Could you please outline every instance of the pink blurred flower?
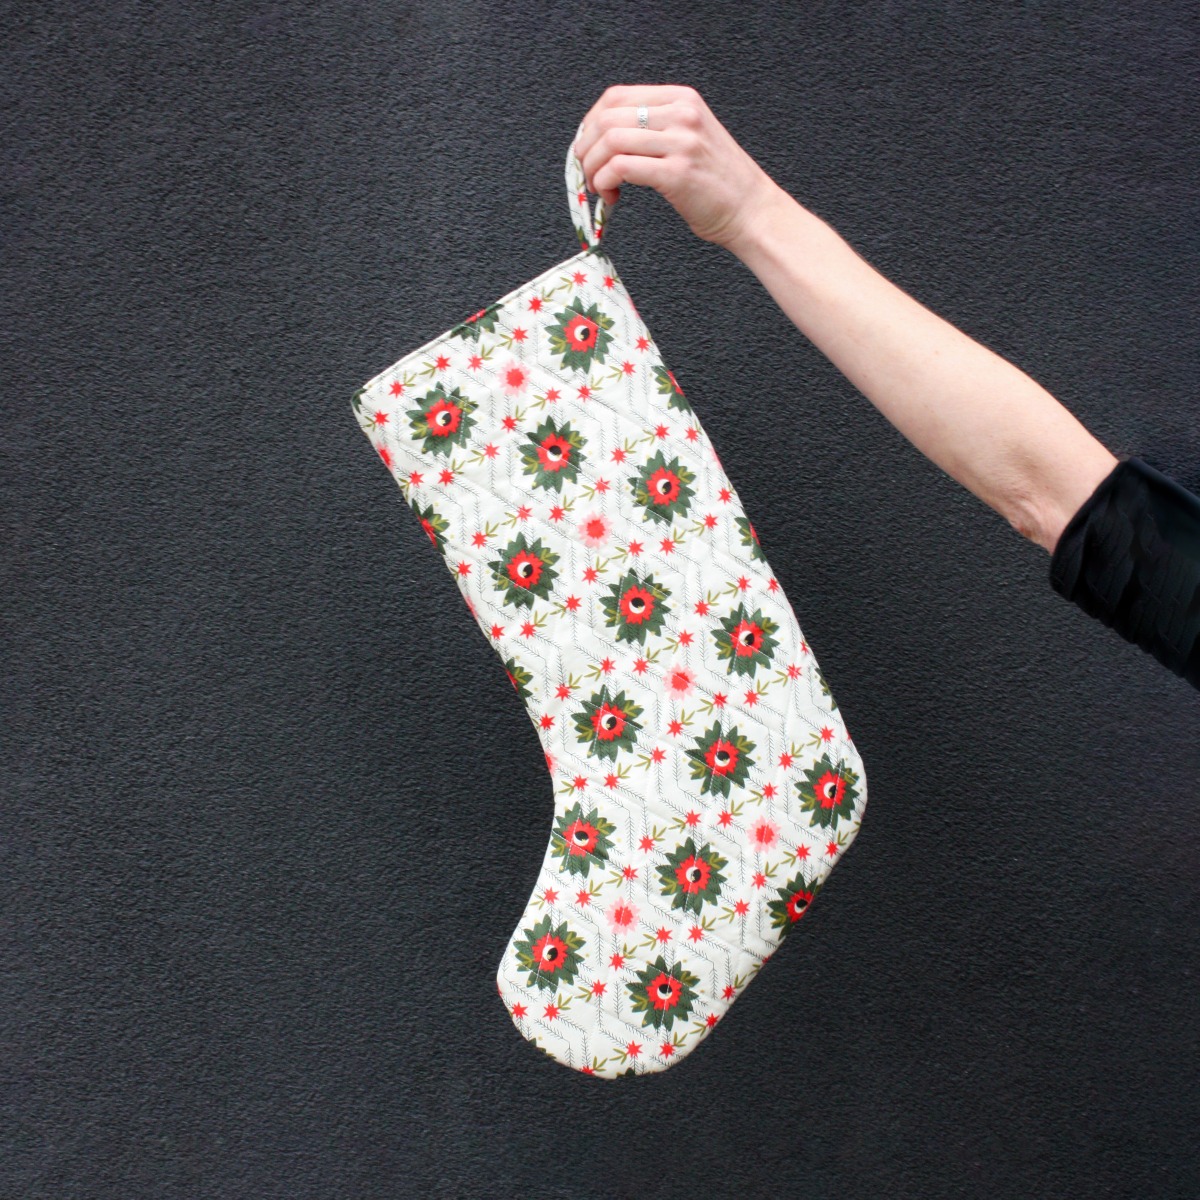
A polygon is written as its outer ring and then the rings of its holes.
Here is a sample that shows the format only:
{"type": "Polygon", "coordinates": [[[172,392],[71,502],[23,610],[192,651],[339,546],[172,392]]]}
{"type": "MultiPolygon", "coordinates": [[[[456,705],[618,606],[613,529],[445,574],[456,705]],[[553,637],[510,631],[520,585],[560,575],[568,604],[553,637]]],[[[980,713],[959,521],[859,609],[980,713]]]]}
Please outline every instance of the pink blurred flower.
{"type": "Polygon", "coordinates": [[[586,545],[593,549],[598,548],[607,543],[611,536],[613,528],[611,521],[601,513],[592,513],[584,516],[580,522],[579,529],[581,538],[586,545]]]}

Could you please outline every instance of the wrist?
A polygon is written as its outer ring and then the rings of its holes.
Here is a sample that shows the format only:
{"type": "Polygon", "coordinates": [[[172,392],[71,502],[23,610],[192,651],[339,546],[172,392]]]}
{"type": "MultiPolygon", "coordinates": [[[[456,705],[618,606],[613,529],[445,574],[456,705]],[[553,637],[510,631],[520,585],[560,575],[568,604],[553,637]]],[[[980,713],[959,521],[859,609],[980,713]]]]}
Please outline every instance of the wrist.
{"type": "Polygon", "coordinates": [[[721,243],[747,266],[767,252],[778,230],[780,222],[790,210],[800,210],[799,203],[764,172],[742,205],[739,219],[730,236],[721,243]]]}

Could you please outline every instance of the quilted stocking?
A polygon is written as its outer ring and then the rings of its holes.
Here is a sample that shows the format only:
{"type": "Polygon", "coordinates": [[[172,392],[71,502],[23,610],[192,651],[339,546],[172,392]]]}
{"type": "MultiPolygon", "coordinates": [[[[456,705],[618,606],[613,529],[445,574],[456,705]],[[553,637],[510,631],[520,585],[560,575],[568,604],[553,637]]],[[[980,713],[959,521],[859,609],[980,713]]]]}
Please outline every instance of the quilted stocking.
{"type": "Polygon", "coordinates": [[[553,782],[555,814],[539,876],[498,967],[498,991],[519,1031],[560,1063],[603,1077],[663,1070],[696,1048],[803,914],[858,830],[867,798],[863,766],[820,669],[709,439],[599,242],[607,213],[602,198],[590,212],[581,166],[571,149],[566,166],[568,201],[582,250],[409,354],[355,393],[353,411],[453,576],[535,725],[553,782]]]}

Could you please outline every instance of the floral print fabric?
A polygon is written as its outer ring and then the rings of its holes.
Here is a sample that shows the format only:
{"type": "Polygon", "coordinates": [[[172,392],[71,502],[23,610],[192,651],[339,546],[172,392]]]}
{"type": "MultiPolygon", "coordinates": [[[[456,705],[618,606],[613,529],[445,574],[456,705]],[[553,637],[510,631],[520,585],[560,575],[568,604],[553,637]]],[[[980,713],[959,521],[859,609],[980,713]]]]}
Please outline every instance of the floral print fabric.
{"type": "Polygon", "coordinates": [[[559,1062],[600,1078],[663,1070],[702,1042],[811,903],[858,830],[866,802],[865,772],[825,678],[708,437],[674,373],[666,366],[611,260],[598,246],[605,226],[602,200],[591,218],[579,160],[567,154],[568,201],[582,250],[402,358],[355,393],[352,411],[456,581],[536,728],[554,788],[555,812],[544,862],[496,973],[499,995],[520,1032],[559,1062]]]}

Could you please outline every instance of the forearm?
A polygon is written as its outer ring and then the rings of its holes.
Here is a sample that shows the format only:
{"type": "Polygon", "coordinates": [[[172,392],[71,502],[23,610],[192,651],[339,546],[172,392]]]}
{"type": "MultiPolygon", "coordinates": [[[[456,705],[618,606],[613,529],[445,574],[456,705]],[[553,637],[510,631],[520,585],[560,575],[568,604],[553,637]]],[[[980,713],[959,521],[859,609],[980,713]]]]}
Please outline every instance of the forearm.
{"type": "Polygon", "coordinates": [[[760,280],[787,315],[913,445],[1037,544],[1052,550],[1065,524],[1118,460],[1055,398],[1019,369],[917,302],[864,261],[836,231],[772,183],[754,207],[754,218],[728,247],[760,280]]]}

